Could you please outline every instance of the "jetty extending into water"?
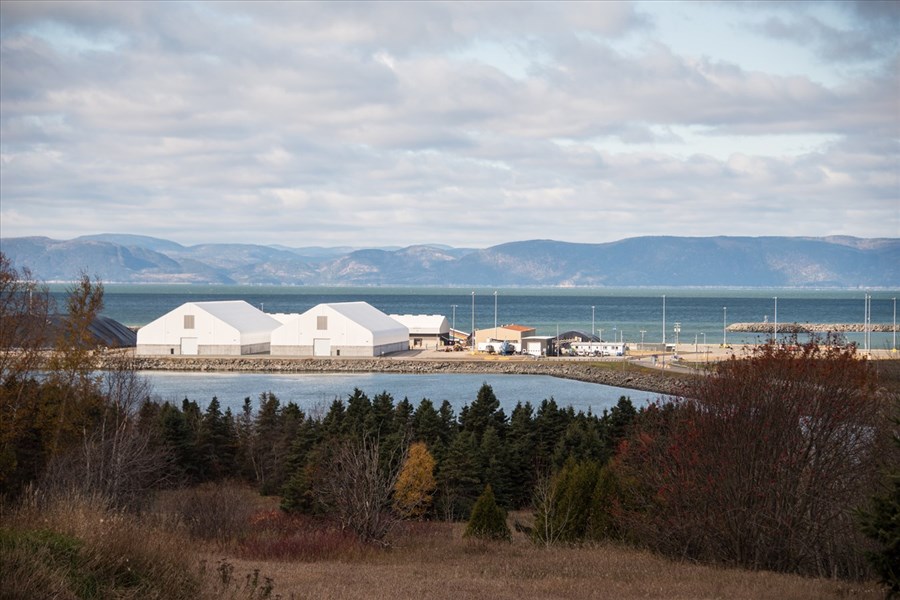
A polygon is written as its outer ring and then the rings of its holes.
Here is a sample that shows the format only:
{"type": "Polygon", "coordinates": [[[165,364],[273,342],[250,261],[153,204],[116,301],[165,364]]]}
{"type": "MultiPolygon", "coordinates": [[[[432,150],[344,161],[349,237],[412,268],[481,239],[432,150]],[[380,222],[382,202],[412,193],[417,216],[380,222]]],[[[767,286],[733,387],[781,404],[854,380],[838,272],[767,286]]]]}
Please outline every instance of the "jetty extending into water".
{"type": "MultiPolygon", "coordinates": [[[[819,323],[784,323],[778,322],[777,327],[778,333],[840,333],[863,332],[867,331],[872,332],[889,333],[894,331],[894,326],[890,324],[868,324],[868,330],[866,324],[860,323],[829,323],[825,324],[819,323]]],[[[776,324],[772,322],[758,322],[754,323],[732,323],[726,327],[729,332],[765,333],[774,331],[776,324]]]]}

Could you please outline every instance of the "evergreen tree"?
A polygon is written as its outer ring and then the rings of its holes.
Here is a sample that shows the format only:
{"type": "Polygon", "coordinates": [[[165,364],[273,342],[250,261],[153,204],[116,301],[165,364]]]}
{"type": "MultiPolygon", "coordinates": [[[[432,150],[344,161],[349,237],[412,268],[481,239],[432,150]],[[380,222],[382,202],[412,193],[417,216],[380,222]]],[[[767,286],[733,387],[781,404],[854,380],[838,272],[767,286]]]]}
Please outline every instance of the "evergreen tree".
{"type": "Polygon", "coordinates": [[[438,511],[448,520],[454,520],[462,518],[467,518],[477,497],[481,482],[479,478],[479,467],[476,460],[478,451],[473,432],[465,431],[460,433],[455,437],[448,450],[446,459],[439,465],[438,476],[438,511]]]}
{"type": "Polygon", "coordinates": [[[335,398],[331,404],[328,411],[322,421],[324,435],[329,439],[334,440],[340,438],[343,432],[343,424],[345,416],[345,406],[341,399],[335,398]]]}
{"type": "Polygon", "coordinates": [[[370,431],[372,427],[374,418],[373,415],[372,405],[368,397],[359,389],[355,388],[353,392],[349,397],[347,402],[343,427],[344,433],[351,435],[355,437],[359,437],[370,431]]]}
{"type": "Polygon", "coordinates": [[[207,470],[203,478],[210,480],[215,480],[225,477],[233,471],[233,464],[234,458],[230,442],[230,433],[221,410],[218,398],[214,395],[202,417],[198,434],[198,451],[207,470]]]}
{"type": "MultiPolygon", "coordinates": [[[[888,586],[890,595],[900,595],[900,467],[896,463],[889,468],[886,476],[886,488],[883,493],[875,496],[872,500],[872,507],[867,511],[862,511],[860,515],[864,533],[878,545],[879,549],[868,553],[869,561],[884,584],[888,586]]],[[[894,446],[900,451],[900,433],[896,429],[893,434],[894,446]]],[[[895,426],[900,426],[900,418],[894,418],[895,426]]]]}
{"type": "Polygon", "coordinates": [[[571,458],[556,476],[552,478],[549,488],[545,490],[536,507],[534,535],[537,541],[547,544],[559,542],[578,542],[587,538],[589,531],[592,503],[599,476],[599,465],[590,461],[577,462],[571,458]]]}
{"type": "Polygon", "coordinates": [[[566,412],[560,409],[552,397],[542,401],[537,410],[534,422],[535,440],[535,451],[539,470],[549,470],[553,454],[557,443],[564,434],[569,422],[566,412]]]}
{"type": "Polygon", "coordinates": [[[605,434],[606,455],[606,459],[614,455],[616,448],[621,441],[627,437],[629,430],[636,418],[637,412],[630,399],[626,396],[621,396],[616,405],[610,411],[606,417],[605,421],[607,426],[605,434]]]}
{"type": "Polygon", "coordinates": [[[192,482],[196,482],[202,480],[202,471],[201,466],[198,462],[198,454],[196,450],[196,439],[183,412],[176,407],[167,402],[161,407],[159,414],[160,427],[163,443],[173,457],[174,466],[181,476],[192,482]]]}
{"type": "Polygon", "coordinates": [[[412,434],[414,409],[408,399],[404,398],[395,407],[393,418],[393,429],[386,438],[381,438],[379,445],[380,465],[387,473],[391,468],[391,462],[398,452],[402,452],[408,444],[412,434]]]}
{"type": "Polygon", "coordinates": [[[505,432],[506,422],[505,415],[500,407],[500,403],[490,385],[485,382],[479,390],[475,401],[469,406],[464,408],[459,420],[463,429],[472,432],[479,441],[487,427],[493,426],[498,434],[502,437],[505,432]]]}
{"type": "Polygon", "coordinates": [[[477,500],[474,506],[464,534],[465,537],[474,537],[502,541],[511,541],[511,532],[506,522],[506,513],[497,503],[491,486],[489,483],[477,500]]]}
{"type": "Polygon", "coordinates": [[[287,461],[293,444],[301,427],[306,420],[306,416],[296,403],[290,402],[281,409],[275,438],[272,447],[272,469],[264,494],[276,494],[285,484],[290,474],[287,461]]]}
{"type": "Polygon", "coordinates": [[[553,456],[553,466],[560,469],[568,460],[583,461],[589,460],[600,461],[605,457],[605,446],[602,442],[599,432],[599,423],[592,417],[580,413],[569,424],[564,434],[557,444],[553,456]]]}
{"type": "Polygon", "coordinates": [[[315,468],[313,460],[317,446],[321,445],[321,428],[317,421],[306,419],[299,426],[292,442],[290,450],[286,459],[286,482],[282,490],[281,509],[290,512],[313,513],[315,506],[315,496],[313,488],[315,468]]]}
{"type": "Polygon", "coordinates": [[[397,403],[394,412],[394,424],[393,433],[397,434],[398,438],[405,439],[411,434],[413,421],[414,408],[407,398],[405,398],[397,403]]]}
{"type": "Polygon", "coordinates": [[[225,410],[223,417],[224,430],[223,451],[224,457],[222,463],[225,470],[224,476],[231,478],[240,478],[242,475],[239,463],[239,454],[240,450],[237,426],[236,421],[230,407],[225,410]]]}
{"type": "Polygon", "coordinates": [[[620,538],[622,533],[616,522],[616,511],[625,499],[626,495],[613,470],[608,464],[600,469],[592,496],[589,522],[588,537],[593,540],[616,539],[620,538]]]}
{"type": "Polygon", "coordinates": [[[442,440],[445,446],[448,446],[459,430],[459,424],[455,416],[453,408],[449,401],[445,399],[442,403],[438,412],[441,420],[442,440]]]}
{"type": "Polygon", "coordinates": [[[479,460],[480,480],[491,486],[492,490],[496,490],[495,497],[500,505],[505,507],[510,505],[509,483],[509,467],[505,449],[493,426],[488,426],[484,431],[479,448],[479,460]]]}
{"type": "Polygon", "coordinates": [[[394,401],[392,395],[385,391],[376,395],[372,401],[372,434],[376,437],[385,437],[394,431],[394,401]]]}
{"type": "Polygon", "coordinates": [[[281,408],[280,401],[273,392],[263,392],[259,398],[259,409],[254,421],[251,448],[251,459],[257,485],[261,493],[265,495],[276,493],[278,488],[277,476],[281,435],[281,408]]]}
{"type": "Polygon", "coordinates": [[[245,397],[241,410],[235,420],[235,430],[237,450],[236,455],[236,473],[242,479],[249,482],[255,482],[255,471],[253,467],[252,454],[253,432],[254,427],[252,402],[250,397],[245,397]]]}
{"type": "Polygon", "coordinates": [[[412,430],[412,440],[424,442],[428,447],[435,458],[442,457],[445,449],[441,417],[430,400],[426,398],[422,400],[413,415],[412,430]]]}
{"type": "Polygon", "coordinates": [[[534,422],[532,418],[533,410],[531,404],[527,402],[523,405],[518,403],[511,414],[506,446],[506,459],[509,477],[509,493],[510,506],[518,508],[528,505],[531,499],[536,469],[534,422]]]}

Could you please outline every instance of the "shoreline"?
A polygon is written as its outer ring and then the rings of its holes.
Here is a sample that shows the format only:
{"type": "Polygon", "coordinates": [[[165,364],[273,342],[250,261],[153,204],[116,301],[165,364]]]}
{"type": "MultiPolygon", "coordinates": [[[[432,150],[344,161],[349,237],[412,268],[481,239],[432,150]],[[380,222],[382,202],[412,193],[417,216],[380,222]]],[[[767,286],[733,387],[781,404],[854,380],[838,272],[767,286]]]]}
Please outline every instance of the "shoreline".
{"type": "MultiPolygon", "coordinates": [[[[502,356],[428,350],[412,350],[383,357],[289,357],[266,355],[220,356],[136,356],[133,349],[108,350],[100,355],[98,367],[102,369],[126,367],[138,371],[281,373],[384,373],[407,374],[473,374],[542,375],[675,396],[685,395],[692,379],[719,361],[744,354],[750,348],[740,345],[724,348],[712,345],[679,344],[678,352],[682,360],[660,359],[661,353],[648,351],[635,352],[627,358],[502,356]]],[[[874,350],[869,353],[869,360],[899,359],[900,355],[889,350],[874,350]]]]}
{"type": "Polygon", "coordinates": [[[687,379],[691,377],[690,370],[666,372],[630,362],[547,358],[527,359],[500,357],[456,357],[452,358],[407,356],[374,358],[291,358],[272,356],[145,357],[116,353],[101,358],[101,368],[115,367],[127,359],[130,368],[140,371],[295,373],[334,373],[365,372],[407,374],[475,374],[542,375],[676,396],[683,394],[687,387],[687,379]]]}

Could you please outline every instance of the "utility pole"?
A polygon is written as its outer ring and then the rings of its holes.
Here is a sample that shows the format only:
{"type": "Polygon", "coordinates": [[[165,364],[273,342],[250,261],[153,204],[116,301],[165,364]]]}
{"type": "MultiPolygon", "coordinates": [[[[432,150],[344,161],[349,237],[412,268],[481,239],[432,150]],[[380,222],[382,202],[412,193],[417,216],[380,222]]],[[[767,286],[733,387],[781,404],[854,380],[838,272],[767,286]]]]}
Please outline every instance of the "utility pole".
{"type": "Polygon", "coordinates": [[[452,306],[451,304],[452,312],[452,328],[454,333],[450,336],[455,338],[455,317],[456,309],[458,305],[454,304],[452,306]]]}
{"type": "Polygon", "coordinates": [[[471,292],[472,299],[471,322],[471,328],[472,342],[471,340],[472,348],[473,355],[475,350],[476,345],[475,336],[475,291],[471,292]]]}
{"type": "Polygon", "coordinates": [[[663,350],[662,354],[663,360],[663,368],[665,368],[666,346],[666,296],[662,294],[663,306],[662,333],[662,340],[663,350]]]}
{"type": "Polygon", "coordinates": [[[774,332],[773,341],[777,346],[777,337],[778,333],[777,322],[777,295],[774,298],[774,322],[773,326],[774,328],[774,332]]]}
{"type": "Polygon", "coordinates": [[[495,328],[494,334],[494,338],[497,339],[497,327],[498,329],[497,320],[497,300],[498,292],[495,290],[493,294],[494,296],[494,330],[495,328]]]}

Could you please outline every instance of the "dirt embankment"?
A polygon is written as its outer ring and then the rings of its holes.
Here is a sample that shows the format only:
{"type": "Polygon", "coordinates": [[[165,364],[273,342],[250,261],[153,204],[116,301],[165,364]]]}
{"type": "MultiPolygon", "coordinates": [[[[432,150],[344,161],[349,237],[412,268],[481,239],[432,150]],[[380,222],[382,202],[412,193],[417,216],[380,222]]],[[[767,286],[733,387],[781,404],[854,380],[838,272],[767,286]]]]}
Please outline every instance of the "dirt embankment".
{"type": "MultiPolygon", "coordinates": [[[[352,372],[371,372],[421,374],[443,373],[448,374],[499,374],[544,375],[639,390],[657,392],[667,395],[680,395],[684,392],[688,379],[653,370],[639,368],[632,365],[608,364],[601,366],[588,362],[547,360],[519,361],[449,360],[415,360],[392,358],[355,359],[252,357],[134,357],[130,366],[137,370],[155,370],[209,372],[331,373],[352,372]]],[[[109,356],[106,361],[113,362],[121,359],[109,356]]]]}

